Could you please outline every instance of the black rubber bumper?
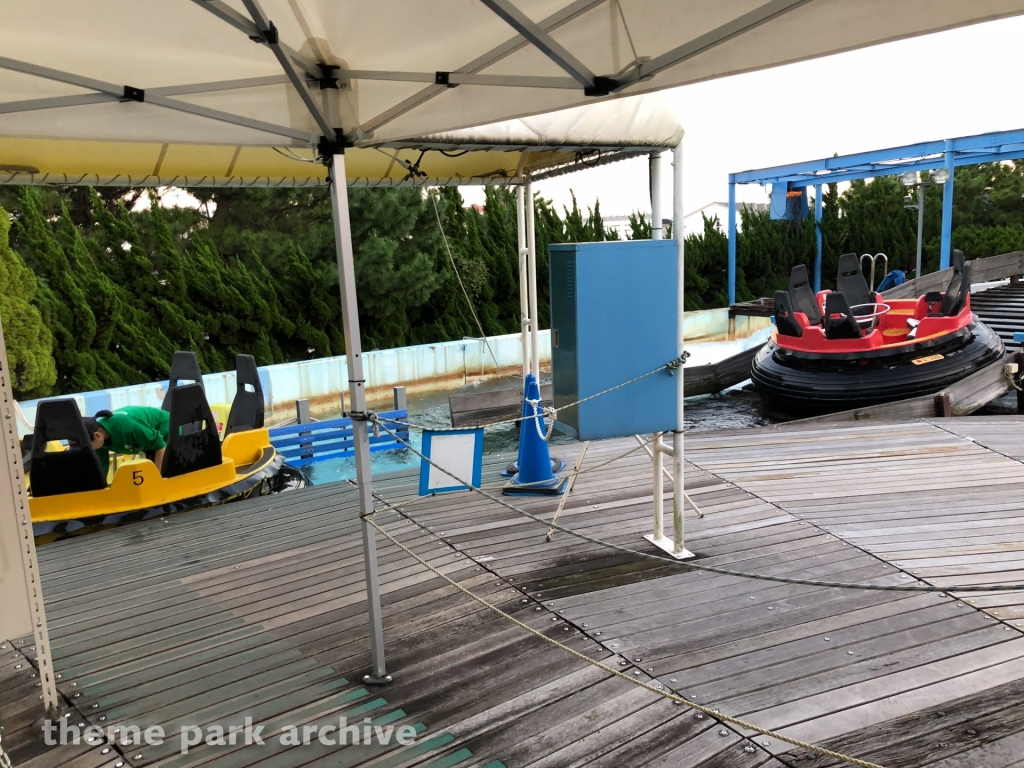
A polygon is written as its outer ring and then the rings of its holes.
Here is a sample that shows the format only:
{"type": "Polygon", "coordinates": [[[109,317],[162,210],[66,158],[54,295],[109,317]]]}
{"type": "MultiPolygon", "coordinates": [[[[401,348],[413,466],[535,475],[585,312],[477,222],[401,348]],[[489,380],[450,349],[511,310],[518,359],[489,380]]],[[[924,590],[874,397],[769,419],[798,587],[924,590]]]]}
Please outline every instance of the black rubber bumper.
{"type": "Polygon", "coordinates": [[[751,378],[755,389],[772,408],[796,418],[868,406],[935,393],[1002,358],[1005,352],[1001,339],[986,325],[976,321],[968,327],[968,333],[951,339],[948,343],[931,344],[926,348],[912,350],[905,354],[841,360],[824,357],[809,360],[786,352],[773,343],[765,344],[752,363],[751,378]]]}

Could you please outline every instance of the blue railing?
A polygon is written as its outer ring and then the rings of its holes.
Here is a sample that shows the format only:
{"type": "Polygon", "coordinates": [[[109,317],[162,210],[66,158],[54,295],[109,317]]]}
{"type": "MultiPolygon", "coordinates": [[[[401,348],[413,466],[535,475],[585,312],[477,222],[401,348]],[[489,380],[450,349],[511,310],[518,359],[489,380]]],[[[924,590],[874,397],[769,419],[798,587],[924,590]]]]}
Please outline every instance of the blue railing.
{"type": "MultiPolygon", "coordinates": [[[[342,458],[354,455],[352,419],[346,418],[269,428],[269,434],[274,447],[291,465],[300,466],[332,458],[342,458]]],[[[383,430],[379,437],[370,433],[370,450],[374,452],[403,448],[401,441],[409,442],[409,429],[407,425],[385,422],[398,435],[397,439],[383,430]]],[[[383,419],[408,422],[408,410],[396,410],[378,414],[383,419]]]]}

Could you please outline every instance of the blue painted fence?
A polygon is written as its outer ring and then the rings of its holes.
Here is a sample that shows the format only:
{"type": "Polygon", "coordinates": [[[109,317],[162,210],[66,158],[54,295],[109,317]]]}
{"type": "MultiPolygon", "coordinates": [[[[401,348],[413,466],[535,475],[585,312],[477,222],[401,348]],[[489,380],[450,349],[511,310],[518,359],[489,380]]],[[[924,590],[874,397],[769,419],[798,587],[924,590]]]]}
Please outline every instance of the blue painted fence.
{"type": "MultiPolygon", "coordinates": [[[[342,458],[354,455],[352,419],[348,418],[339,418],[331,420],[275,427],[269,430],[272,444],[290,465],[301,466],[332,458],[342,458]]],[[[396,433],[397,438],[384,431],[378,437],[373,435],[371,427],[370,442],[371,453],[405,447],[401,441],[409,442],[408,410],[397,410],[378,414],[381,418],[405,422],[401,424],[385,423],[396,433]]]]}

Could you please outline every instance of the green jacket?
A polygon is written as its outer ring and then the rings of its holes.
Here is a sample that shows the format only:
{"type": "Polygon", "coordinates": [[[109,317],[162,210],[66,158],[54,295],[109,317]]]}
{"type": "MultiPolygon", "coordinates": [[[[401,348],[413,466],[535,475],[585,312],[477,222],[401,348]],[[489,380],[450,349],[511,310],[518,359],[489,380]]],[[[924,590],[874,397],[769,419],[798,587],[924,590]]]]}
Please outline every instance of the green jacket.
{"type": "MultiPolygon", "coordinates": [[[[127,406],[115,410],[111,416],[97,419],[98,424],[110,435],[105,447],[118,454],[136,454],[159,450],[166,447],[169,431],[169,413],[161,409],[141,406],[127,406]]],[[[109,464],[109,456],[107,451],[99,450],[100,459],[105,471],[109,464]]]]}

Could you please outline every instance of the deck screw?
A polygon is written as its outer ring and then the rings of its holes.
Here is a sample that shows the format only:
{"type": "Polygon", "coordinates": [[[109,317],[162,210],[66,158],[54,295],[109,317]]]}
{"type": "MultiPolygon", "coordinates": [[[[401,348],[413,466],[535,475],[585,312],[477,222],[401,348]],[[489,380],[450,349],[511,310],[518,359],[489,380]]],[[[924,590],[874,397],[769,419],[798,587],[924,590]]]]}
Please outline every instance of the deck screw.
{"type": "Polygon", "coordinates": [[[768,610],[773,610],[773,608],[774,607],[770,606],[769,605],[768,610]]]}
{"type": "Polygon", "coordinates": [[[648,671],[653,672],[653,667],[648,667],[648,671]]]}
{"type": "Polygon", "coordinates": [[[110,748],[108,747],[101,749],[101,754],[107,754],[110,752],[110,748]]]}
{"type": "Polygon", "coordinates": [[[696,715],[696,719],[703,719],[704,717],[705,716],[701,713],[699,713],[696,715]]]}
{"type": "Polygon", "coordinates": [[[77,682],[72,682],[71,685],[73,687],[77,687],[77,682]]]}
{"type": "Polygon", "coordinates": [[[756,750],[753,746],[747,745],[744,747],[744,751],[748,753],[752,753],[756,750]]]}
{"type": "Polygon", "coordinates": [[[724,729],[719,730],[719,735],[723,737],[728,736],[728,730],[724,729]]]}
{"type": "Polygon", "coordinates": [[[848,655],[854,655],[854,652],[852,651],[848,651],[848,655]]]}
{"type": "Polygon", "coordinates": [[[640,671],[634,671],[633,675],[638,676],[641,674],[640,671]]]}
{"type": "Polygon", "coordinates": [[[20,664],[15,665],[16,670],[17,669],[21,669],[22,667],[21,663],[20,664]]]}
{"type": "Polygon", "coordinates": [[[99,707],[99,705],[98,703],[94,703],[92,706],[93,709],[95,709],[99,707]]]}
{"type": "Polygon", "coordinates": [[[968,729],[966,733],[971,736],[973,736],[977,735],[977,731],[972,729],[968,729]]]}
{"type": "Polygon", "coordinates": [[[143,758],[142,754],[136,754],[133,759],[134,759],[138,760],[143,758]]]}
{"type": "MultiPolygon", "coordinates": [[[[618,643],[612,643],[611,646],[614,647],[618,647],[618,643]]],[[[600,634],[599,632],[595,634],[600,634]]]]}
{"type": "Polygon", "coordinates": [[[599,636],[603,633],[599,631],[594,633],[596,634],[595,635],[599,636]]]}
{"type": "Polygon", "coordinates": [[[670,681],[674,683],[678,681],[674,678],[671,678],[670,681]]]}
{"type": "Polygon", "coordinates": [[[525,604],[526,603],[528,603],[528,599],[522,599],[521,602],[525,604]]]}
{"type": "Polygon", "coordinates": [[[763,740],[762,745],[766,747],[769,746],[769,742],[763,740]]]}
{"type": "Polygon", "coordinates": [[[944,742],[940,742],[939,744],[940,748],[946,748],[948,747],[948,743],[944,742]]]}
{"type": "Polygon", "coordinates": [[[825,636],[824,641],[830,641],[830,638],[825,636]]]}
{"type": "Polygon", "coordinates": [[[552,617],[551,621],[558,621],[558,617],[552,617]]]}
{"type": "Polygon", "coordinates": [[[99,717],[99,721],[104,721],[106,720],[106,716],[104,715],[99,717]]]}
{"type": "Polygon", "coordinates": [[[75,693],[73,696],[73,698],[79,698],[81,695],[80,691],[79,693],[75,693]]]}
{"type": "Polygon", "coordinates": [[[535,611],[541,611],[542,609],[541,607],[537,607],[536,606],[535,611]]]}

